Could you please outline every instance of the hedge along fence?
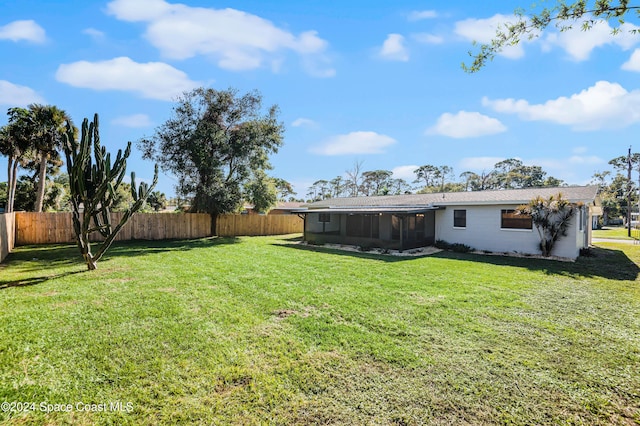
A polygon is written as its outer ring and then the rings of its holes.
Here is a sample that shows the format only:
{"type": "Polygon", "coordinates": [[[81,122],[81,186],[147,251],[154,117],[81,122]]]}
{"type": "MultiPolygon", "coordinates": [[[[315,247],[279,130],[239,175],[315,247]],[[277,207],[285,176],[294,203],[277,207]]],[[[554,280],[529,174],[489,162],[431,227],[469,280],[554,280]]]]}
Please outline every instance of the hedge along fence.
{"type": "Polygon", "coordinates": [[[304,224],[302,219],[296,215],[232,215],[219,215],[216,221],[216,235],[221,236],[256,236],[277,235],[297,233],[302,233],[304,224]]]}
{"type": "Polygon", "coordinates": [[[7,213],[5,214],[0,214],[0,262],[11,252],[14,246],[15,238],[15,213],[7,213]]]}
{"type": "MultiPolygon", "coordinates": [[[[137,240],[192,239],[211,236],[211,222],[209,214],[182,214],[136,213],[130,219],[117,236],[115,241],[130,240],[137,240]]],[[[72,213],[45,213],[17,212],[15,224],[16,230],[16,245],[64,243],[71,243],[76,241],[73,225],[72,213]]],[[[123,213],[111,213],[111,220],[114,227],[119,223],[123,213]]],[[[92,236],[92,241],[99,241],[104,238],[96,231],[92,236]]]]}
{"type": "MultiPolygon", "coordinates": [[[[192,239],[212,236],[210,215],[202,213],[173,214],[165,213],[135,213],[116,237],[116,241],[137,240],[192,239]]],[[[15,212],[15,245],[72,243],[76,241],[73,229],[72,213],[49,213],[15,212]]],[[[294,215],[220,215],[216,222],[216,236],[249,236],[299,233],[303,232],[303,220],[294,215]]],[[[112,213],[112,225],[116,225],[122,217],[122,213],[112,213]]],[[[97,232],[92,235],[92,241],[102,241],[102,236],[97,232]]]]}

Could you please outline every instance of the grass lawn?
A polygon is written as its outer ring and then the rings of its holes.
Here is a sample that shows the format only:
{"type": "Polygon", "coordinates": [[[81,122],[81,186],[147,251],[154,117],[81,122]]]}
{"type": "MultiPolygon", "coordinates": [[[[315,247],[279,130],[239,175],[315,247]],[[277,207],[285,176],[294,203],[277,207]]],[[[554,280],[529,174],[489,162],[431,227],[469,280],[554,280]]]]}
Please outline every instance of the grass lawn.
{"type": "Polygon", "coordinates": [[[640,246],[606,243],[591,256],[574,263],[465,254],[443,253],[421,258],[395,258],[300,247],[288,236],[186,241],[121,243],[113,248],[95,271],[87,273],[74,246],[18,247],[0,267],[0,401],[36,403],[26,412],[0,412],[0,421],[9,424],[139,425],[152,424],[577,424],[637,424],[640,420],[640,246]]]}
{"type": "Polygon", "coordinates": [[[628,236],[628,232],[626,227],[621,226],[619,227],[604,227],[598,230],[593,230],[593,237],[597,238],[616,239],[633,239],[628,236]]]}

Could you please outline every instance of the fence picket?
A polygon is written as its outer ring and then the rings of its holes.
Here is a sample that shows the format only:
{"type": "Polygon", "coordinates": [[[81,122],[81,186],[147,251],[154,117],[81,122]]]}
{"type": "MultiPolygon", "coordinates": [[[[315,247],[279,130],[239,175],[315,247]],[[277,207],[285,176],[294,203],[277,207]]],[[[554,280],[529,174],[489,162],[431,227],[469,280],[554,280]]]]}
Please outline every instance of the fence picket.
{"type": "MultiPolygon", "coordinates": [[[[178,214],[136,213],[122,229],[116,239],[117,241],[134,240],[191,239],[211,236],[211,220],[209,215],[201,213],[178,214]]],[[[75,235],[73,230],[72,213],[49,213],[15,212],[15,245],[69,243],[75,242],[75,235]]],[[[299,233],[303,231],[303,220],[294,215],[230,215],[221,215],[217,218],[216,235],[225,237],[234,236],[251,236],[299,233]]],[[[123,213],[112,213],[111,219],[113,226],[117,225],[123,213]]],[[[97,232],[91,236],[92,241],[99,241],[104,238],[97,232]]]]}

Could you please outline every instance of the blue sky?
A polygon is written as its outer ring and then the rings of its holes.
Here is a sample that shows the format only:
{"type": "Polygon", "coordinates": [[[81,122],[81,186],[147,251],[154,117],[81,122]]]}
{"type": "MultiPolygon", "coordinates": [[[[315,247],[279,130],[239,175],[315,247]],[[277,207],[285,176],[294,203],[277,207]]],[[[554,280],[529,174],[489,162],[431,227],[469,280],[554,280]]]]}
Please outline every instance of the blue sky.
{"type": "MultiPolygon", "coordinates": [[[[547,30],[538,38],[507,50],[476,75],[466,74],[460,67],[474,41],[489,41],[498,22],[509,21],[515,8],[529,6],[529,1],[350,1],[346,2],[242,0],[233,2],[190,0],[181,4],[163,0],[66,1],[0,0],[0,125],[6,124],[6,108],[36,103],[53,104],[69,112],[78,126],[84,117],[100,114],[102,142],[112,152],[149,134],[169,117],[175,96],[193,87],[236,88],[243,93],[257,88],[263,95],[265,106],[278,103],[286,129],[284,145],[272,159],[274,169],[269,173],[292,182],[302,198],[313,181],[337,177],[360,161],[364,170],[392,169],[395,177],[413,180],[412,170],[423,164],[450,165],[455,172],[491,170],[493,164],[506,158],[520,158],[525,164],[542,166],[548,173],[571,184],[586,184],[595,171],[610,170],[607,162],[635,144],[640,120],[640,36],[625,31],[614,37],[608,24],[598,24],[591,32],[547,30]]],[[[128,168],[144,179],[151,179],[153,166],[134,149],[128,168]]],[[[157,188],[171,196],[175,177],[162,174],[157,188]]],[[[6,181],[6,159],[0,159],[0,181],[6,181]]],[[[635,28],[632,20],[624,30],[635,28]]]]}

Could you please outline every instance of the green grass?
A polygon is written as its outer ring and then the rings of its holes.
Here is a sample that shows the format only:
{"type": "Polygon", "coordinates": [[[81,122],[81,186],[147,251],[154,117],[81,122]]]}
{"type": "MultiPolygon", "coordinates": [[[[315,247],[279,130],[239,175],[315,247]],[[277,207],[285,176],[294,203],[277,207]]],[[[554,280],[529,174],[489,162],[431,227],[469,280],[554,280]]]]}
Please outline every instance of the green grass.
{"type": "Polygon", "coordinates": [[[318,247],[301,248],[289,236],[164,242],[134,242],[115,246],[94,272],[86,272],[73,246],[18,247],[0,268],[0,400],[73,405],[72,412],[0,413],[0,421],[9,424],[139,425],[172,424],[632,424],[640,422],[640,289],[639,280],[640,246],[607,244],[575,263],[450,253],[410,259],[337,252],[318,247]],[[77,402],[88,404],[131,403],[132,411],[88,412],[74,409],[77,402]]]}
{"type": "Polygon", "coordinates": [[[597,238],[616,239],[633,239],[628,236],[628,232],[626,227],[619,226],[621,227],[604,227],[598,230],[593,230],[593,237],[597,238]]]}

